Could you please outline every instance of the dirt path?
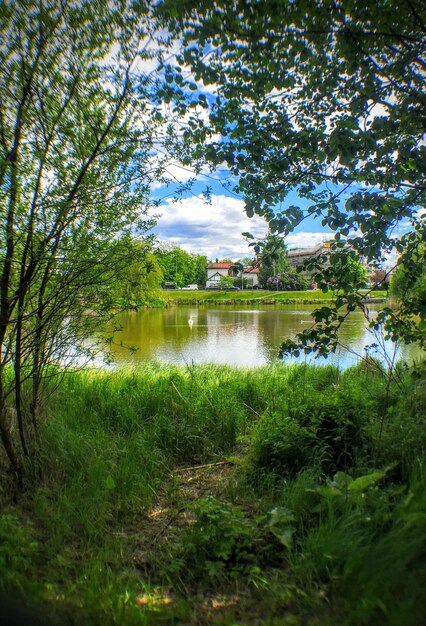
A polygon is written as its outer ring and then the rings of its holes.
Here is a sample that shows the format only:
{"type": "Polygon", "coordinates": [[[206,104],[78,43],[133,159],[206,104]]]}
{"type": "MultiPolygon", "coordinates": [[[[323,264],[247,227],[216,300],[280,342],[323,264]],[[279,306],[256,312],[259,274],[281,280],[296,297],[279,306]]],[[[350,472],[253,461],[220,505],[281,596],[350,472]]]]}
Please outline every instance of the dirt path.
{"type": "MultiPolygon", "coordinates": [[[[138,600],[140,604],[152,609],[169,608],[172,616],[174,606],[178,598],[172,589],[162,586],[158,576],[159,558],[175,546],[181,535],[194,521],[192,507],[197,501],[210,495],[220,500],[231,501],[234,490],[236,467],[233,461],[222,460],[215,463],[177,468],[170,473],[146,518],[139,523],[137,531],[132,538],[132,557],[133,567],[137,569],[143,579],[151,581],[154,586],[158,583],[156,596],[142,594],[138,600]]],[[[191,619],[183,623],[193,626],[199,626],[218,623],[225,612],[238,607],[240,598],[232,594],[220,594],[198,595],[188,590],[188,601],[191,606],[191,619]]],[[[161,623],[168,623],[167,618],[161,623]]]]}
{"type": "Polygon", "coordinates": [[[210,495],[220,499],[227,498],[235,469],[234,462],[223,460],[218,462],[209,464],[177,468],[172,471],[153,504],[147,516],[138,526],[138,534],[141,540],[134,549],[133,558],[134,566],[142,572],[149,575],[153,574],[153,565],[157,558],[157,552],[159,543],[164,545],[175,541],[177,534],[190,525],[193,521],[192,505],[198,500],[210,495]]]}

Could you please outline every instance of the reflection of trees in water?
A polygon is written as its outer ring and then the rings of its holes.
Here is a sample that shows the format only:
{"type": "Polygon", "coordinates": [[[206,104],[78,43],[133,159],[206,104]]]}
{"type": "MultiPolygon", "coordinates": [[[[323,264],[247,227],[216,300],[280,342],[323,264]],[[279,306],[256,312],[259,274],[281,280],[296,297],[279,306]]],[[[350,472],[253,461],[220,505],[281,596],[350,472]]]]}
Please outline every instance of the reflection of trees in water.
{"type": "MultiPolygon", "coordinates": [[[[221,308],[195,307],[178,307],[162,310],[148,310],[121,315],[122,330],[115,339],[123,344],[113,346],[112,352],[117,362],[141,362],[159,358],[164,361],[185,362],[192,360],[199,362],[208,360],[243,365],[245,356],[247,364],[260,364],[277,359],[282,341],[308,327],[311,322],[310,313],[314,307],[305,305],[296,308],[272,307],[234,308],[230,306],[221,308]],[[137,346],[138,350],[134,354],[128,351],[128,346],[137,346]],[[189,316],[195,321],[191,329],[188,324],[189,316]]],[[[341,330],[340,334],[342,345],[348,346],[359,355],[363,355],[363,345],[373,341],[366,327],[366,322],[361,313],[353,313],[341,330]]],[[[345,366],[358,360],[354,355],[350,360],[347,353],[342,352],[331,360],[345,366]]],[[[405,346],[400,354],[406,358],[413,355],[412,349],[405,346]]]]}
{"type": "Polygon", "coordinates": [[[198,326],[199,320],[198,310],[186,307],[176,307],[165,309],[151,309],[123,315],[123,331],[118,335],[125,345],[117,347],[114,353],[118,360],[135,361],[155,360],[160,351],[169,350],[175,353],[181,352],[193,336],[194,328],[189,328],[188,320],[191,315],[194,321],[194,326],[198,326]],[[128,344],[138,346],[137,352],[133,356],[127,349],[128,344]]]}
{"type": "Polygon", "coordinates": [[[364,343],[364,338],[368,343],[369,339],[369,334],[366,325],[367,321],[362,314],[358,312],[354,312],[345,322],[339,330],[339,341],[344,345],[359,345],[364,343]]]}
{"type": "Polygon", "coordinates": [[[122,325],[122,330],[116,334],[115,340],[112,349],[113,356],[118,362],[123,361],[127,362],[154,359],[159,346],[163,345],[165,341],[164,325],[165,325],[164,311],[152,309],[144,311],[126,313],[119,316],[118,321],[122,325]],[[133,352],[132,348],[137,348],[136,352],[133,352]]]}
{"type": "Polygon", "coordinates": [[[226,362],[230,364],[241,366],[254,366],[267,361],[264,357],[263,343],[263,333],[259,331],[259,320],[255,313],[238,310],[230,310],[210,310],[207,314],[207,320],[208,328],[205,348],[207,357],[216,362],[226,362]]]}
{"type": "Polygon", "coordinates": [[[240,333],[248,332],[257,334],[257,330],[259,326],[259,320],[257,315],[250,313],[240,311],[230,310],[225,311],[221,310],[207,310],[206,319],[206,323],[209,335],[213,335],[217,337],[226,336],[234,336],[240,333]]]}

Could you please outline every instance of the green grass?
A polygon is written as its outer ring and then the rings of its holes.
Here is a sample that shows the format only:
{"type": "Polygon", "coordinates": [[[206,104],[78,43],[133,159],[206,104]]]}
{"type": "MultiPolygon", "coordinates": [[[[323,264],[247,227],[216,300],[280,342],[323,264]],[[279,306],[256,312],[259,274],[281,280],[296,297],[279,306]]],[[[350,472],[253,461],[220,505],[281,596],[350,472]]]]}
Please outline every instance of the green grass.
{"type": "Polygon", "coordinates": [[[212,366],[180,367],[151,365],[142,370],[86,371],[67,377],[53,399],[42,424],[39,451],[28,468],[27,488],[16,503],[2,492],[4,506],[0,518],[0,593],[17,594],[55,623],[82,624],[248,624],[253,623],[324,626],[331,624],[409,626],[421,623],[424,617],[423,589],[426,583],[426,474],[426,385],[400,369],[404,387],[387,389],[386,372],[363,365],[341,372],[337,368],[279,365],[251,370],[212,366]],[[200,483],[200,475],[187,469],[231,459],[235,466],[211,465],[208,482],[200,483]],[[205,607],[205,598],[212,598],[223,607],[214,611],[205,607]]]}
{"type": "MultiPolygon", "coordinates": [[[[170,304],[191,304],[196,303],[201,304],[205,303],[224,304],[236,304],[243,302],[250,304],[293,304],[297,303],[314,304],[319,304],[323,302],[332,300],[334,296],[333,292],[311,291],[299,291],[277,292],[264,290],[242,291],[184,291],[175,290],[171,291],[162,291],[163,299],[170,304]]],[[[372,298],[383,299],[387,295],[385,291],[376,291],[371,294],[372,298]]]]}

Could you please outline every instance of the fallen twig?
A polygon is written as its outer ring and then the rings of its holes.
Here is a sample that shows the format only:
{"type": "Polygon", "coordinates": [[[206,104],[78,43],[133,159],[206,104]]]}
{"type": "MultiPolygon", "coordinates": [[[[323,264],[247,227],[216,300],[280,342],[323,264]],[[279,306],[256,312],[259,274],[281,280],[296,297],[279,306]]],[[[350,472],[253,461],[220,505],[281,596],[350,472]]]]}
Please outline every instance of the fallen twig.
{"type": "Polygon", "coordinates": [[[190,466],[188,467],[175,469],[172,473],[182,472],[194,470],[201,469],[218,466],[229,464],[233,465],[233,461],[224,460],[226,461],[221,461],[213,463],[206,464],[195,466],[190,466]]]}

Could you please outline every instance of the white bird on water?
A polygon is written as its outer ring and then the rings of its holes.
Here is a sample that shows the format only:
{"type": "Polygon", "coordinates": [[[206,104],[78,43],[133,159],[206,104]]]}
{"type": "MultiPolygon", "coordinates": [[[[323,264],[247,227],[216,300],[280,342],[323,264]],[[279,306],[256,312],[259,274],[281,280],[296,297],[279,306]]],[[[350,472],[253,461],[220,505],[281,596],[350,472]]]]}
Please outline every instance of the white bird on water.
{"type": "Polygon", "coordinates": [[[188,324],[190,327],[191,329],[192,327],[194,322],[193,321],[192,317],[190,315],[189,321],[188,319],[188,324]]]}

